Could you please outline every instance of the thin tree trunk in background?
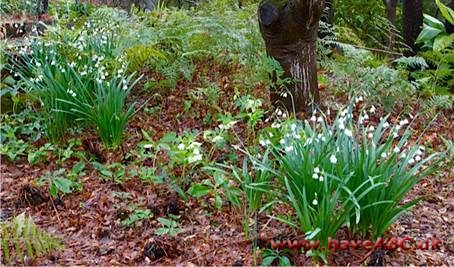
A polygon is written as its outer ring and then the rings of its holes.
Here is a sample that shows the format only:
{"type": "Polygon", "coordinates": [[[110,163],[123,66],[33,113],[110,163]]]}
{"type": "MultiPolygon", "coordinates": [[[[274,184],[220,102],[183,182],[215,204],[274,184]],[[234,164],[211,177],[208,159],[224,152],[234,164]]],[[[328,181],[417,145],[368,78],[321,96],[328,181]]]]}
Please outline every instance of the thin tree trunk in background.
{"type": "Polygon", "coordinates": [[[294,81],[289,89],[293,98],[288,94],[281,94],[277,91],[271,91],[271,99],[274,104],[283,105],[288,111],[293,111],[293,103],[296,112],[308,111],[309,107],[314,103],[318,101],[318,93],[316,51],[316,43],[318,26],[320,17],[323,11],[324,0],[290,0],[287,2],[283,2],[268,0],[262,0],[259,6],[258,13],[260,29],[262,36],[265,41],[266,49],[267,54],[277,60],[281,65],[284,71],[284,76],[290,78],[294,81]]]}
{"type": "Polygon", "coordinates": [[[423,11],[422,9],[423,5],[422,0],[403,0],[403,24],[402,33],[406,44],[411,50],[405,51],[404,55],[409,56],[414,55],[418,52],[418,47],[415,42],[422,29],[423,21],[423,11]]]}
{"type": "Polygon", "coordinates": [[[388,40],[387,44],[389,49],[393,51],[395,41],[396,21],[396,16],[397,0],[385,0],[387,14],[387,18],[390,24],[388,40]]]}

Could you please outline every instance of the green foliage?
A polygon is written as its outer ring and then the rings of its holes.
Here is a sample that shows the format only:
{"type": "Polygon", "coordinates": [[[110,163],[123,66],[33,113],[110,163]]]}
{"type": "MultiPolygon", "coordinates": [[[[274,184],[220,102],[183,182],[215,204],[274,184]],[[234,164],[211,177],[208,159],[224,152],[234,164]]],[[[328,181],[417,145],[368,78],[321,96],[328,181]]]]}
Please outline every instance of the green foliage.
{"type": "Polygon", "coordinates": [[[58,249],[62,249],[63,247],[60,240],[40,229],[35,225],[31,217],[25,216],[25,213],[22,213],[9,221],[4,221],[0,222],[0,231],[3,261],[5,264],[12,265],[23,263],[25,253],[29,257],[33,259],[39,256],[48,254],[53,250],[58,249]],[[14,258],[16,262],[12,262],[14,258]]]}
{"type": "MultiPolygon", "coordinates": [[[[3,115],[0,117],[2,126],[0,130],[0,142],[1,140],[0,151],[1,155],[7,156],[10,161],[15,161],[19,159],[23,156],[35,153],[35,148],[29,142],[34,142],[41,138],[42,134],[42,122],[41,118],[29,110],[27,109],[20,113],[8,115],[3,115]]],[[[45,154],[46,148],[35,154],[36,156],[45,154]]],[[[28,156],[35,158],[34,156],[28,156]]]]}
{"type": "Polygon", "coordinates": [[[126,170],[125,166],[119,163],[113,163],[108,165],[104,165],[98,162],[93,162],[92,165],[101,175],[102,180],[103,179],[112,181],[116,183],[120,183],[124,181],[126,177],[126,170]]]}
{"type": "Polygon", "coordinates": [[[28,14],[34,14],[36,13],[37,1],[35,0],[9,0],[7,1],[1,1],[0,4],[0,15],[5,16],[9,15],[28,14]]]}
{"type": "Polygon", "coordinates": [[[349,95],[363,95],[373,102],[377,102],[384,106],[385,110],[390,111],[397,106],[408,103],[415,95],[415,86],[407,81],[407,73],[401,70],[388,67],[384,62],[377,62],[377,59],[369,52],[348,46],[343,46],[345,55],[334,60],[327,60],[321,64],[333,74],[329,77],[336,86],[334,89],[336,93],[345,93],[349,95]]]}
{"type": "Polygon", "coordinates": [[[270,249],[266,249],[262,254],[262,259],[261,266],[274,266],[276,261],[279,263],[279,266],[292,266],[292,265],[289,259],[286,255],[288,253],[286,250],[280,251],[270,249]]]}
{"type": "MultiPolygon", "coordinates": [[[[424,158],[426,150],[417,143],[409,144],[408,140],[411,135],[409,121],[405,118],[391,126],[385,117],[376,125],[363,125],[367,111],[362,109],[355,125],[351,106],[341,112],[332,124],[325,123],[324,116],[313,114],[309,122],[292,121],[293,125],[278,143],[282,146],[273,146],[273,141],[265,139],[263,144],[273,151],[273,160],[266,164],[254,164],[252,170],[270,172],[279,179],[283,197],[295,210],[299,229],[307,235],[307,239],[317,239],[326,247],[329,237],[334,236],[341,227],[345,226],[364,237],[370,234],[375,238],[384,234],[391,224],[417,203],[418,198],[402,204],[411,188],[422,178],[427,176],[436,169],[436,161],[443,159],[443,153],[436,153],[424,158]],[[426,167],[431,163],[433,167],[426,167]]],[[[326,259],[326,251],[313,251],[309,254],[326,259]]],[[[254,163],[256,157],[248,155],[254,163]]],[[[292,225],[296,224],[285,220],[279,219],[292,225]]]]}
{"type": "Polygon", "coordinates": [[[134,209],[133,213],[126,219],[121,222],[122,225],[130,227],[136,224],[136,222],[148,219],[152,217],[153,215],[153,214],[150,210],[146,209],[134,209]]]}
{"type": "Polygon", "coordinates": [[[217,164],[217,168],[207,168],[215,171],[214,176],[219,175],[230,175],[239,184],[244,196],[245,201],[241,202],[237,200],[234,204],[238,206],[243,202],[244,218],[243,225],[246,237],[250,238],[250,229],[249,225],[251,216],[255,215],[254,226],[254,241],[257,237],[257,214],[262,212],[276,202],[273,199],[274,195],[271,190],[272,189],[271,180],[273,173],[271,169],[269,157],[269,151],[266,151],[261,159],[262,160],[255,161],[251,155],[246,152],[253,161],[251,166],[248,158],[244,158],[242,168],[234,166],[222,164],[217,164]],[[249,171],[254,168],[255,174],[249,171]]]}
{"type": "Polygon", "coordinates": [[[63,194],[67,194],[71,193],[76,189],[81,190],[81,185],[76,181],[79,175],[85,166],[83,163],[79,163],[74,166],[69,175],[66,175],[66,169],[62,168],[52,172],[46,171],[45,175],[40,178],[38,182],[39,184],[43,184],[47,183],[49,190],[50,195],[55,199],[59,194],[59,193],[63,194]]]}
{"type": "Polygon", "coordinates": [[[166,56],[158,50],[150,46],[140,45],[125,49],[125,57],[128,63],[128,71],[131,73],[138,72],[143,68],[150,65],[154,65],[153,63],[159,60],[164,61],[166,60],[166,56]]]}
{"type": "Polygon", "coordinates": [[[191,196],[199,198],[207,195],[211,195],[214,200],[214,206],[219,210],[223,207],[223,197],[227,198],[233,205],[239,206],[240,202],[238,196],[240,193],[238,189],[230,183],[230,181],[225,177],[224,173],[215,172],[212,177],[214,181],[214,184],[210,179],[206,179],[199,183],[193,183],[189,189],[188,192],[191,196]]]}
{"type": "Polygon", "coordinates": [[[155,232],[156,235],[168,235],[172,237],[174,237],[176,236],[184,230],[178,226],[178,222],[172,219],[168,219],[160,217],[158,220],[162,226],[156,229],[155,232]]]}

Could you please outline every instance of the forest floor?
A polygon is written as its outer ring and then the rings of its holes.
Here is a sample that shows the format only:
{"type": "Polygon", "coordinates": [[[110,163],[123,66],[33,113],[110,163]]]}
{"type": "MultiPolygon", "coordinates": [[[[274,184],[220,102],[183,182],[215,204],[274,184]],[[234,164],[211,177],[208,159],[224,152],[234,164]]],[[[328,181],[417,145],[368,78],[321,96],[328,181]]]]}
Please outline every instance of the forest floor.
{"type": "MultiPolygon", "coordinates": [[[[30,205],[25,199],[38,178],[46,172],[57,169],[55,158],[49,158],[47,162],[32,166],[25,159],[12,163],[2,158],[1,218],[6,218],[24,212],[32,216],[36,224],[61,238],[65,247],[62,251],[55,252],[49,257],[42,257],[26,264],[41,265],[243,265],[253,265],[252,244],[244,236],[240,211],[228,206],[219,211],[207,209],[205,201],[192,199],[184,203],[173,190],[166,185],[145,183],[136,177],[119,184],[101,179],[97,171],[90,167],[82,179],[83,189],[53,201],[47,198],[40,205],[30,205]],[[167,236],[155,236],[154,231],[158,225],[156,218],[169,214],[180,215],[179,223],[183,231],[174,238],[167,236]],[[123,226],[119,223],[131,212],[127,207],[131,205],[150,209],[156,215],[132,228],[123,226]]],[[[403,216],[391,228],[386,237],[408,237],[418,240],[434,237],[442,241],[441,249],[433,251],[412,250],[408,251],[399,250],[381,255],[361,249],[335,252],[329,255],[329,265],[365,265],[373,258],[376,264],[399,265],[437,265],[454,266],[454,170],[451,162],[446,162],[446,170],[424,179],[408,194],[411,198],[418,196],[422,198],[419,204],[403,216]]],[[[203,105],[194,104],[190,112],[184,112],[183,105],[190,89],[200,86],[202,75],[208,77],[222,88],[220,101],[222,110],[236,112],[232,100],[234,88],[230,71],[211,64],[200,65],[192,82],[181,81],[174,90],[161,91],[162,99],[154,99],[142,90],[136,93],[142,100],[153,99],[129,122],[127,139],[118,153],[110,153],[99,150],[99,142],[88,133],[81,137],[83,144],[72,149],[99,155],[106,163],[119,161],[127,164],[124,154],[132,150],[142,138],[141,129],[153,133],[153,138],[157,140],[166,132],[180,133],[190,130],[202,130],[210,126],[204,125],[202,119],[208,111],[203,105]],[[158,100],[162,106],[157,113],[150,115],[144,111],[155,106],[158,100]]],[[[296,237],[300,235],[292,228],[267,216],[259,216],[258,243],[262,249],[270,247],[270,241],[283,237],[296,237]]],[[[423,134],[423,143],[434,150],[441,149],[440,134],[454,139],[454,113],[441,114],[423,134]]],[[[293,265],[312,265],[311,259],[300,253],[288,254],[293,265]]],[[[331,95],[329,87],[321,92],[324,105],[329,106],[334,99],[338,102],[341,97],[331,95]]],[[[290,213],[290,208],[283,205],[273,206],[273,213],[280,214],[290,213]]],[[[421,132],[430,119],[422,117],[414,131],[421,132]]],[[[267,92],[262,88],[257,88],[254,96],[266,98],[267,92]]],[[[240,123],[234,126],[240,137],[245,126],[240,123]]],[[[341,231],[337,239],[356,239],[341,231]]],[[[63,165],[72,166],[78,159],[66,160],[63,165]]],[[[380,117],[381,111],[376,113],[376,121],[380,117]]]]}

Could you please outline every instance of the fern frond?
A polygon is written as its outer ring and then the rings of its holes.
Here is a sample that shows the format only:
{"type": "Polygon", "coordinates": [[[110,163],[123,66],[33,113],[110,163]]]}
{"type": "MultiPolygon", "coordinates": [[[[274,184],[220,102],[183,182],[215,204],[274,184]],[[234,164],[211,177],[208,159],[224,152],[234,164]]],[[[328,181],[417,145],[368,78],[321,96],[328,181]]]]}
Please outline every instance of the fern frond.
{"type": "Polygon", "coordinates": [[[17,263],[22,262],[25,254],[32,259],[38,256],[47,254],[56,249],[61,249],[62,247],[60,240],[40,229],[35,225],[31,217],[25,215],[25,213],[22,213],[10,221],[0,222],[1,247],[4,258],[3,262],[11,266],[13,263],[13,257],[17,263]]]}

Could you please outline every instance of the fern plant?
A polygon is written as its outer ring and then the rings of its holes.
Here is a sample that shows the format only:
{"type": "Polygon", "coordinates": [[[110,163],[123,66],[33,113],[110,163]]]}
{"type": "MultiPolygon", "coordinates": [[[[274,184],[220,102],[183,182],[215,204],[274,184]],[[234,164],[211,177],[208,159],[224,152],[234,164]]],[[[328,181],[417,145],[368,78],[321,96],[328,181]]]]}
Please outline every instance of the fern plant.
{"type": "Polygon", "coordinates": [[[34,223],[30,216],[25,216],[25,213],[22,213],[10,221],[0,222],[0,226],[1,244],[4,264],[13,265],[13,257],[16,263],[21,262],[23,259],[25,254],[32,259],[49,253],[55,249],[62,249],[63,247],[60,240],[45,231],[38,228],[34,223]]]}

